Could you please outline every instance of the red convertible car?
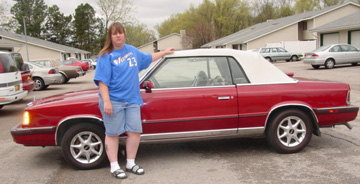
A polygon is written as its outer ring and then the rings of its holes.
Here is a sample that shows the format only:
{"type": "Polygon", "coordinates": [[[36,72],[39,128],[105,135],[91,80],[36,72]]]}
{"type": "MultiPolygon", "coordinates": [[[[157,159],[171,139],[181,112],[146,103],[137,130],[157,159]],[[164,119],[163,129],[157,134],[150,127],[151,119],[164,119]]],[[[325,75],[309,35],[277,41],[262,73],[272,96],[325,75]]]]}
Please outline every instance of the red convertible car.
{"type": "MultiPolygon", "coordinates": [[[[359,108],[350,104],[350,88],[348,84],[326,81],[313,81],[294,78],[284,73],[272,64],[268,62],[258,53],[237,51],[230,49],[197,49],[199,50],[178,51],[154,63],[146,70],[139,72],[140,86],[144,104],[141,108],[142,112],[143,133],[141,138],[142,142],[170,141],[233,137],[265,137],[273,148],[280,153],[293,153],[301,151],[309,142],[313,134],[320,136],[320,128],[341,124],[351,127],[348,123],[356,118],[359,108]]],[[[31,102],[25,110],[24,115],[24,121],[12,129],[11,133],[15,142],[27,146],[61,146],[64,158],[72,166],[82,169],[90,169],[98,167],[107,161],[104,145],[104,128],[101,114],[98,108],[98,89],[90,89],[49,97],[31,102]]],[[[122,135],[119,139],[123,140],[126,135],[122,135]]]]}

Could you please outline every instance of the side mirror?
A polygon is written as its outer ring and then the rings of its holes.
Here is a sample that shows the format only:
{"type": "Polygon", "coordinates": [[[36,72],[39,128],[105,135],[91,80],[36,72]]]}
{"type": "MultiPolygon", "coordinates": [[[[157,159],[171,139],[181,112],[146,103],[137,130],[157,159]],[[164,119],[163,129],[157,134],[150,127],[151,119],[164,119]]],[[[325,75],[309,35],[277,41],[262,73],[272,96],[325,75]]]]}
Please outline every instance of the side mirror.
{"type": "Polygon", "coordinates": [[[154,84],[151,80],[147,80],[143,82],[142,87],[143,88],[147,91],[151,91],[152,88],[154,88],[154,84]]]}
{"type": "Polygon", "coordinates": [[[286,75],[290,76],[288,77],[293,77],[294,75],[294,73],[292,72],[287,72],[286,75]]]}

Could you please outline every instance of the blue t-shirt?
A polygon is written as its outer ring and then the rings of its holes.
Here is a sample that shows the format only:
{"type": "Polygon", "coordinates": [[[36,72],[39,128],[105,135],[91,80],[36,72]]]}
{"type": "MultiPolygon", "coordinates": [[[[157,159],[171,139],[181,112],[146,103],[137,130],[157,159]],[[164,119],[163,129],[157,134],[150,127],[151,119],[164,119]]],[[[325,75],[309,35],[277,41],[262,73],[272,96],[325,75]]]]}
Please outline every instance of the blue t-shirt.
{"type": "MultiPolygon", "coordinates": [[[[138,72],[142,70],[147,68],[150,64],[152,60],[152,55],[149,53],[144,53],[140,51],[136,48],[130,45],[124,44],[124,48],[117,50],[113,50],[109,55],[108,53],[98,58],[97,63],[94,79],[95,84],[98,86],[100,81],[107,85],[109,89],[110,100],[132,103],[137,104],[143,104],[143,101],[141,97],[140,92],[138,72]]],[[[99,93],[100,97],[102,95],[99,93]]]]}

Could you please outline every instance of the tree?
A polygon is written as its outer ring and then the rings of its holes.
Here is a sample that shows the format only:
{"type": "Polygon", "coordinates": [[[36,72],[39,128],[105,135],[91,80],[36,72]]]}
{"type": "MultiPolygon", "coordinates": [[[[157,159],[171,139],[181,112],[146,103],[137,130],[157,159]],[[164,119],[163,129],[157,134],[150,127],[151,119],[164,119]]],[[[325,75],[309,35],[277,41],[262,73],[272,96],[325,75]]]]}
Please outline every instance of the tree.
{"type": "Polygon", "coordinates": [[[118,21],[122,23],[130,22],[134,21],[134,20],[131,13],[133,10],[133,1],[131,0],[96,0],[97,5],[100,7],[101,13],[104,16],[105,24],[106,31],[109,25],[109,22],[113,22],[118,21]]]}
{"type": "Polygon", "coordinates": [[[11,8],[10,12],[14,15],[14,19],[19,23],[19,27],[16,29],[16,33],[24,33],[24,28],[23,19],[26,19],[26,29],[28,35],[31,36],[36,37],[40,37],[42,32],[43,28],[42,24],[47,16],[47,5],[45,5],[44,0],[17,0],[17,3],[11,8]]]}
{"type": "Polygon", "coordinates": [[[311,11],[322,8],[320,6],[320,0],[297,0],[295,4],[295,9],[296,13],[303,13],[309,11],[311,11]]]}
{"type": "Polygon", "coordinates": [[[73,36],[73,45],[78,48],[86,50],[91,50],[95,40],[96,40],[96,25],[95,10],[87,3],[85,4],[80,4],[75,10],[75,12],[73,24],[74,29],[73,36]]]}
{"type": "Polygon", "coordinates": [[[56,4],[51,7],[49,7],[48,12],[48,16],[45,25],[46,30],[43,37],[47,40],[50,41],[64,45],[68,44],[70,40],[71,36],[71,26],[72,16],[70,15],[66,16],[62,13],[60,13],[59,8],[56,4]]]}
{"type": "Polygon", "coordinates": [[[154,31],[149,30],[147,29],[145,24],[125,24],[126,34],[126,43],[132,45],[136,47],[140,46],[144,44],[152,41],[156,39],[154,31]]]}
{"type": "Polygon", "coordinates": [[[9,10],[8,8],[9,6],[6,1],[2,0],[0,6],[0,29],[2,30],[9,31],[16,28],[16,24],[15,20],[10,17],[6,15],[8,10],[9,10]]]}

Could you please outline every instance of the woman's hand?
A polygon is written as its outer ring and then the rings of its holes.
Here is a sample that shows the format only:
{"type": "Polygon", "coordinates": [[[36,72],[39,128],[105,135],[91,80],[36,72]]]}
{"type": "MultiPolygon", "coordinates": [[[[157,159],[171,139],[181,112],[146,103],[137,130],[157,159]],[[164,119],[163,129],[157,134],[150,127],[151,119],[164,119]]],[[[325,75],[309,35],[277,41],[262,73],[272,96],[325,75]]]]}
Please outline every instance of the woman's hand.
{"type": "Polygon", "coordinates": [[[112,110],[112,106],[111,102],[104,102],[104,113],[109,116],[112,116],[113,111],[112,110]]]}

